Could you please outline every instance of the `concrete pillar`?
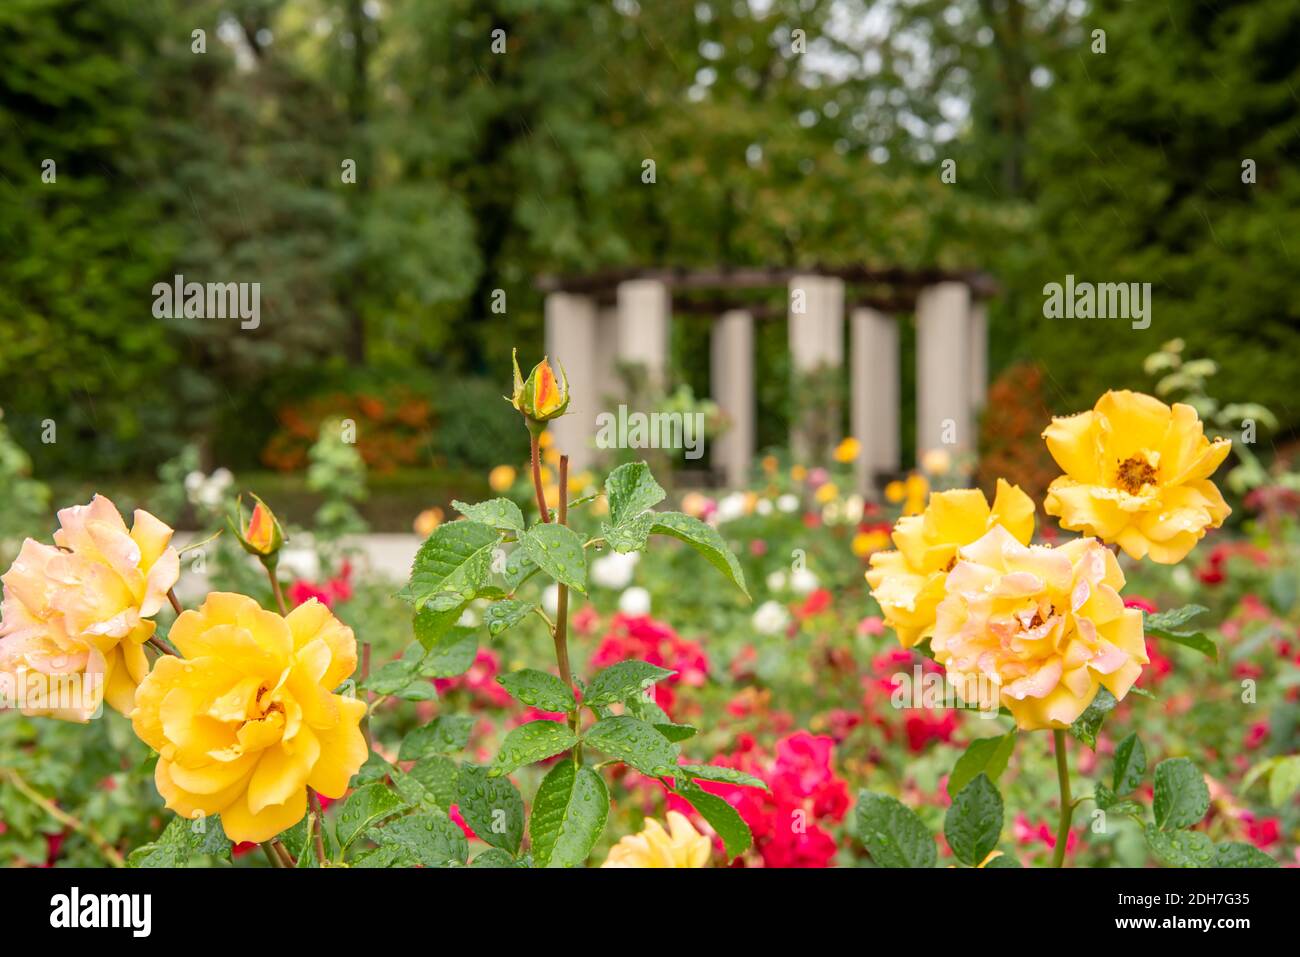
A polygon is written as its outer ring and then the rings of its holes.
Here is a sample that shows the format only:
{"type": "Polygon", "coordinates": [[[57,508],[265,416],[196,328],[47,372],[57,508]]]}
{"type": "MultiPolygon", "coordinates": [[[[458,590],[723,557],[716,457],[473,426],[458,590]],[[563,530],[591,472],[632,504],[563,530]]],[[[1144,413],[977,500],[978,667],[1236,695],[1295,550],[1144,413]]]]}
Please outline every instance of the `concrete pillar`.
{"type": "Polygon", "coordinates": [[[595,363],[596,379],[594,387],[597,400],[605,404],[601,407],[615,406],[609,411],[616,411],[617,402],[624,392],[624,384],[618,373],[618,354],[617,349],[618,327],[618,309],[613,306],[604,306],[598,310],[595,343],[595,363]]]}
{"type": "Polygon", "coordinates": [[[971,405],[976,412],[982,410],[985,404],[988,385],[988,323],[986,302],[972,298],[969,315],[971,335],[970,365],[971,405]]]}
{"type": "Polygon", "coordinates": [[[665,284],[659,280],[639,279],[621,282],[617,289],[617,320],[616,351],[618,362],[642,365],[646,373],[648,384],[656,390],[666,385],[671,297],[665,284]]]}
{"type": "Polygon", "coordinates": [[[851,433],[862,445],[855,467],[858,490],[865,494],[874,493],[876,476],[900,471],[900,394],[899,339],[897,320],[872,309],[859,307],[851,315],[850,394],[850,413],[851,433]]]}
{"type": "MultiPolygon", "coordinates": [[[[833,376],[843,363],[844,283],[839,278],[805,275],[792,278],[789,285],[789,308],[788,339],[794,375],[798,377],[821,371],[833,376]]],[[[840,436],[839,408],[827,409],[805,409],[792,425],[791,445],[796,457],[804,462],[825,455],[840,436]]]]}
{"type": "MultiPolygon", "coordinates": [[[[599,379],[595,346],[598,340],[598,321],[596,305],[591,297],[563,292],[548,293],[545,302],[545,350],[550,359],[562,365],[570,387],[571,400],[567,414],[552,421],[550,428],[558,447],[570,455],[570,473],[575,473],[592,465],[596,416],[602,407],[602,397],[598,391],[599,379]]],[[[521,363],[521,371],[527,377],[529,367],[521,363]]]]}
{"type": "Polygon", "coordinates": [[[944,282],[921,290],[917,304],[917,463],[928,450],[943,450],[955,457],[971,452],[975,448],[974,421],[972,414],[970,292],[964,283],[944,282]]]}
{"type": "Polygon", "coordinates": [[[733,310],[725,313],[713,326],[711,345],[711,376],[713,397],[730,422],[727,430],[714,441],[713,464],[723,469],[728,487],[740,488],[746,485],[754,452],[755,432],[754,353],[754,321],[749,311],[733,310]]]}

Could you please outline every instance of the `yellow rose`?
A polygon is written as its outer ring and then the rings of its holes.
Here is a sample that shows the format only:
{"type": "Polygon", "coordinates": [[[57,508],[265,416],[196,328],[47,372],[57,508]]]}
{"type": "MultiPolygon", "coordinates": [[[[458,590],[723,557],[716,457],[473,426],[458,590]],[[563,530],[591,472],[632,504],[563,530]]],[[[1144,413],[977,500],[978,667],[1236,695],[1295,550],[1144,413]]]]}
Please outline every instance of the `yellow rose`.
{"type": "Polygon", "coordinates": [[[508,492],[515,482],[517,474],[516,469],[508,465],[500,465],[495,467],[489,472],[488,481],[491,490],[500,494],[508,492]]]}
{"type": "Polygon", "coordinates": [[[422,537],[427,537],[440,526],[444,518],[443,510],[437,506],[424,510],[417,516],[413,524],[414,532],[422,537]]]}
{"type": "Polygon", "coordinates": [[[168,808],[183,816],[219,814],[230,840],[264,842],[300,821],[306,812],[308,787],[329,798],[340,798],[369,752],[359,726],[367,707],[362,701],[332,693],[355,669],[357,660],[355,636],[320,603],[311,599],[283,618],[242,595],[213,592],[199,609],[181,613],[168,636],[183,657],[162,656],[138,689],[132,720],[136,734],[159,753],[154,781],[168,808]]]}
{"type": "Polygon", "coordinates": [[[1044,505],[1046,513],[1060,517],[1062,525],[1119,545],[1132,558],[1150,557],[1155,563],[1172,564],[1181,561],[1210,528],[1218,528],[1231,511],[1209,478],[1230,452],[1231,442],[1225,439],[1208,440],[1194,408],[1178,402],[1171,407],[1150,396],[1127,391],[1110,391],[1101,397],[1092,411],[1054,419],[1043,434],[1052,455],[1065,474],[1051,483],[1044,505]]]}
{"type": "Polygon", "coordinates": [[[623,837],[610,851],[602,867],[617,868],[702,868],[708,865],[712,850],[710,838],[699,833],[685,816],[675,811],[668,811],[667,818],[669,829],[668,833],[655,819],[646,819],[644,830],[637,834],[623,837]]]}
{"type": "Polygon", "coordinates": [[[838,487],[833,482],[827,482],[819,487],[814,495],[816,502],[823,505],[832,501],[838,496],[839,492],[838,487]]]}
{"type": "Polygon", "coordinates": [[[861,451],[861,444],[856,438],[850,437],[846,437],[838,444],[833,453],[834,460],[843,464],[852,463],[857,459],[861,451]]]}
{"type": "Polygon", "coordinates": [[[147,512],[136,510],[130,531],[112,501],[97,494],[88,505],[59,510],[60,527],[53,535],[56,548],[26,539],[16,560],[3,578],[3,600],[0,605],[0,684],[19,681],[25,673],[70,679],[69,690],[75,688],[75,701],[54,702],[23,709],[30,714],[85,721],[97,713],[103,700],[124,713],[131,709],[136,687],[149,668],[142,646],[154,633],[155,623],[149,618],[159,611],[179,576],[179,555],[169,544],[174,530],[147,512]]]}
{"type": "Polygon", "coordinates": [[[881,530],[873,530],[864,532],[858,532],[854,537],[851,544],[851,548],[854,554],[859,557],[865,557],[888,546],[889,542],[889,536],[881,530]]]}
{"type": "Polygon", "coordinates": [[[893,628],[905,649],[913,647],[933,631],[937,606],[944,596],[944,581],[961,547],[976,541],[997,525],[1006,528],[1017,541],[1027,544],[1034,535],[1034,504],[1020,488],[999,479],[992,508],[979,489],[958,489],[935,493],[921,515],[902,517],[896,522],[892,537],[897,550],[873,553],[866,576],[888,626],[893,628]]]}
{"type": "Polygon", "coordinates": [[[1119,593],[1126,582],[1114,554],[1094,538],[1080,538],[1057,547],[1024,545],[1003,528],[996,527],[978,541],[959,550],[957,564],[947,577],[946,596],[939,606],[931,644],[936,660],[945,667],[949,681],[964,701],[984,709],[1007,707],[1022,730],[1067,728],[1083,713],[1102,685],[1119,700],[1125,696],[1147,662],[1141,611],[1125,607],[1119,593]]]}

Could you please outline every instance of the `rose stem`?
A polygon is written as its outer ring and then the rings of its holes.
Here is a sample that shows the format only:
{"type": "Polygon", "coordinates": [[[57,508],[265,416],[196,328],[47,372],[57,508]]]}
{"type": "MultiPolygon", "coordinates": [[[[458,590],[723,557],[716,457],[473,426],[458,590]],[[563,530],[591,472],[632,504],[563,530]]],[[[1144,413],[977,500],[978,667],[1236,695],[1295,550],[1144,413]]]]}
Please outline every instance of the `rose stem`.
{"type": "MultiPolygon", "coordinates": [[[[547,507],[540,471],[540,451],[538,435],[532,435],[530,430],[531,442],[531,462],[533,481],[542,521],[544,523],[549,523],[549,511],[547,507]]],[[[561,503],[565,497],[561,495],[561,503]]]]}
{"type": "MultiPolygon", "coordinates": [[[[567,585],[557,582],[557,607],[554,636],[557,659],[562,680],[572,689],[574,687],[567,647],[567,630],[569,589],[567,585]]],[[[567,525],[568,472],[569,460],[568,455],[561,455],[559,462],[559,485],[557,509],[557,520],[560,525],[567,525]]],[[[569,723],[576,736],[579,726],[579,715],[576,709],[569,723]]],[[[575,748],[575,760],[581,763],[581,745],[575,748]]]]}
{"type": "Polygon", "coordinates": [[[53,801],[47,798],[28,783],[17,770],[11,768],[0,770],[0,779],[7,779],[16,789],[58,822],[87,838],[115,868],[125,868],[126,863],[122,855],[92,826],[60,809],[53,801]]]}
{"type": "Polygon", "coordinates": [[[315,819],[315,827],[314,832],[316,857],[320,866],[324,867],[326,863],[326,857],[323,842],[322,830],[324,825],[323,811],[317,794],[314,790],[308,789],[309,798],[315,819]]]}
{"type": "Polygon", "coordinates": [[[168,590],[167,597],[177,615],[181,614],[183,612],[183,608],[178,599],[173,588],[168,590]]]}
{"type": "Polygon", "coordinates": [[[271,584],[273,592],[279,611],[282,616],[287,615],[287,609],[280,583],[273,565],[263,562],[264,566],[271,584]]]}
{"type": "Polygon", "coordinates": [[[284,868],[284,864],[282,860],[269,842],[260,844],[261,848],[272,868],[284,868]]]}
{"type": "Polygon", "coordinates": [[[1057,729],[1053,731],[1056,763],[1060,797],[1060,814],[1052,866],[1062,868],[1069,835],[1073,809],[1071,794],[1066,738],[1064,730],[1057,729]]]}

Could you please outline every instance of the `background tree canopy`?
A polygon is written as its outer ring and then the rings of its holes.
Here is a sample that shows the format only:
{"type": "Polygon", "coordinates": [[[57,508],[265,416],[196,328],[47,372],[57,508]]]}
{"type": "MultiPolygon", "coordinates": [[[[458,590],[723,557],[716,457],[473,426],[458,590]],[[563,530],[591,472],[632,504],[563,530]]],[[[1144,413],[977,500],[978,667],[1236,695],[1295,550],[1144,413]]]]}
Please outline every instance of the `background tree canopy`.
{"type": "MultiPolygon", "coordinates": [[[[285,404],[316,395],[393,388],[495,414],[484,387],[447,397],[448,378],[501,377],[510,343],[540,340],[539,272],[627,265],[787,265],[856,262],[986,268],[1004,287],[992,310],[994,370],[1030,359],[1042,365],[1046,400],[1057,412],[1084,408],[1105,387],[1144,384],[1140,359],[1174,334],[1224,366],[1215,388],[1226,399],[1269,404],[1289,431],[1300,423],[1287,393],[1300,341],[1299,252],[1300,20],[1290,0],[1142,3],[1048,0],[616,0],[11,0],[0,7],[0,381],[7,424],[44,471],[146,471],[196,436],[211,456],[238,466],[257,462],[285,404]],[[250,332],[229,321],[154,319],[151,285],[179,273],[194,281],[261,281],[263,324],[250,332]],[[1043,286],[1072,274],[1081,280],[1152,282],[1153,324],[1043,318],[1043,286]],[[44,421],[57,422],[59,442],[38,444],[44,421]],[[956,160],[956,183],[940,181],[942,160],[956,160]],[[494,290],[505,291],[506,313],[490,310],[494,290]],[[655,161],[656,182],[642,182],[644,160],[655,161]]],[[[770,376],[784,370],[777,323],[759,350],[770,376]]],[[[695,350],[678,375],[700,387],[706,374],[695,350]]]]}

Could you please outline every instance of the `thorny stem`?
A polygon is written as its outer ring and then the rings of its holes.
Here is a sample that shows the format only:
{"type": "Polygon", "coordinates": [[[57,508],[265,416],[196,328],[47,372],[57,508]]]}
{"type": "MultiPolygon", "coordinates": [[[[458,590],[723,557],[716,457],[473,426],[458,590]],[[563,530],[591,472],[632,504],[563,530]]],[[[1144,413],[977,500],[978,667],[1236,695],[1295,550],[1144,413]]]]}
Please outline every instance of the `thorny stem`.
{"type": "Polygon", "coordinates": [[[120,852],[111,844],[93,827],[59,808],[52,800],[46,797],[30,785],[17,770],[10,768],[0,771],[0,779],[7,780],[21,793],[58,822],[80,834],[90,841],[110,863],[114,868],[124,868],[127,864],[120,852]]]}
{"type": "Polygon", "coordinates": [[[1069,835],[1074,805],[1071,799],[1070,778],[1065,731],[1056,728],[1053,733],[1060,800],[1060,814],[1052,865],[1057,868],[1062,867],[1069,835]]]}
{"type": "MultiPolygon", "coordinates": [[[[531,466],[534,486],[542,523],[549,523],[549,512],[546,502],[541,475],[539,436],[533,435],[530,430],[531,458],[531,466]]],[[[566,496],[562,494],[561,499],[562,504],[566,496]]],[[[561,479],[561,489],[565,488],[561,479]]],[[[561,524],[565,521],[561,519],[561,524]]]]}
{"type": "MultiPolygon", "coordinates": [[[[568,609],[569,589],[567,585],[557,582],[557,607],[554,631],[554,638],[557,660],[561,678],[569,688],[574,688],[568,653],[567,642],[568,609]]],[[[559,462],[559,492],[557,520],[560,525],[567,525],[568,472],[569,460],[568,455],[561,455],[559,462]]],[[[580,712],[576,707],[569,722],[575,736],[579,732],[580,712]]],[[[581,743],[574,748],[575,763],[581,764],[582,758],[581,743]]]]}
{"type": "Polygon", "coordinates": [[[284,865],[282,860],[269,842],[259,845],[272,868],[283,868],[284,865]]]}
{"type": "Polygon", "coordinates": [[[315,851],[318,863],[322,867],[326,867],[326,858],[322,835],[324,824],[323,810],[317,794],[314,790],[308,789],[310,802],[315,821],[314,836],[315,851]]]}

